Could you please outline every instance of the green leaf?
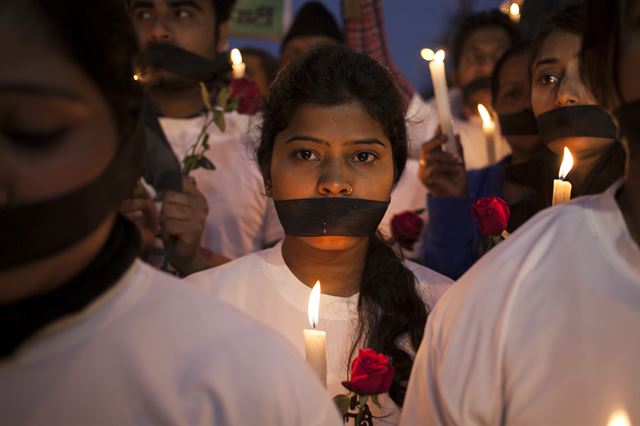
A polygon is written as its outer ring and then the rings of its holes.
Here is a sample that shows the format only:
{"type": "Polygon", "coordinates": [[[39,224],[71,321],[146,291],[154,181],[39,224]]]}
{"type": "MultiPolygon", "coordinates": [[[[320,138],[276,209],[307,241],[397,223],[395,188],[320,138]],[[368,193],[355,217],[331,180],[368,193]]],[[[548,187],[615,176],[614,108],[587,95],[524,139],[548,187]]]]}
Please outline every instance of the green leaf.
{"type": "Polygon", "coordinates": [[[213,118],[214,122],[220,130],[220,131],[224,132],[225,131],[226,125],[223,111],[217,110],[216,109],[213,113],[214,117],[213,118]]]}
{"type": "Polygon", "coordinates": [[[236,111],[238,108],[238,104],[239,106],[238,100],[234,98],[234,99],[229,100],[229,101],[224,109],[225,112],[229,112],[236,111]]]}
{"type": "Polygon", "coordinates": [[[200,89],[201,95],[202,100],[207,110],[212,111],[212,106],[210,101],[211,95],[206,86],[203,82],[199,82],[200,89]]]}
{"type": "Polygon", "coordinates": [[[361,407],[365,407],[364,406],[367,402],[369,400],[369,396],[367,395],[363,395],[365,396],[361,396],[358,398],[358,402],[361,407]]]}
{"type": "Polygon", "coordinates": [[[372,401],[377,407],[382,408],[380,403],[379,400],[377,393],[376,395],[372,395],[371,398],[372,401]]]}
{"type": "Polygon", "coordinates": [[[193,155],[186,155],[183,161],[182,175],[188,176],[191,171],[196,167],[198,159],[197,156],[193,155]]]}
{"type": "Polygon", "coordinates": [[[223,109],[223,111],[226,107],[231,93],[231,89],[229,86],[225,86],[227,87],[222,88],[218,94],[217,99],[217,106],[223,109]]]}
{"type": "Polygon", "coordinates": [[[350,400],[351,398],[347,395],[341,394],[337,394],[333,399],[333,400],[337,407],[339,412],[343,415],[347,413],[349,409],[350,404],[350,400]]]}
{"type": "Polygon", "coordinates": [[[197,159],[196,168],[203,168],[209,170],[215,170],[215,166],[206,156],[202,155],[197,159]]]}

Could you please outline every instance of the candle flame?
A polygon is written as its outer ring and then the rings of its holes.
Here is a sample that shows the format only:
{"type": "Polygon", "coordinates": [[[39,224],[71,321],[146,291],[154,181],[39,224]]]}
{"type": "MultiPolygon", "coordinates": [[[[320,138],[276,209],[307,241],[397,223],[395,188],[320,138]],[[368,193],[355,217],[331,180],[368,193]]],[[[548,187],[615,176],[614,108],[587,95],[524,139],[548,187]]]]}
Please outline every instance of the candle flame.
{"type": "Polygon", "coordinates": [[[520,5],[517,3],[512,3],[509,9],[509,15],[511,19],[515,22],[519,22],[521,16],[520,9],[520,5]]]}
{"type": "Polygon", "coordinates": [[[487,125],[488,124],[492,124],[492,119],[490,114],[486,107],[482,104],[478,104],[477,107],[479,113],[483,122],[483,124],[487,125]]]}
{"type": "Polygon", "coordinates": [[[235,48],[231,50],[230,55],[231,60],[232,64],[237,65],[241,63],[242,63],[242,56],[240,50],[236,48],[235,48]]]}
{"type": "Polygon", "coordinates": [[[314,329],[317,327],[319,315],[319,311],[321,288],[320,281],[316,281],[315,285],[313,287],[309,298],[308,309],[308,315],[309,323],[314,329]]]}
{"type": "Polygon", "coordinates": [[[435,56],[435,52],[431,49],[427,48],[423,48],[420,52],[421,57],[426,61],[430,61],[429,62],[433,60],[435,56]]]}
{"type": "Polygon", "coordinates": [[[427,48],[423,48],[420,52],[421,57],[426,61],[430,62],[434,60],[438,62],[443,62],[445,58],[445,54],[444,50],[439,50],[435,52],[431,49],[427,48]]]}
{"type": "Polygon", "coordinates": [[[630,420],[625,410],[616,410],[610,417],[607,426],[631,426],[630,420]]]}
{"type": "Polygon", "coordinates": [[[138,74],[134,74],[133,76],[133,80],[135,81],[139,81],[140,78],[138,74]]]}
{"type": "Polygon", "coordinates": [[[573,167],[574,163],[573,157],[570,150],[566,147],[564,147],[564,151],[563,160],[560,167],[559,172],[559,178],[564,180],[573,167]]]}

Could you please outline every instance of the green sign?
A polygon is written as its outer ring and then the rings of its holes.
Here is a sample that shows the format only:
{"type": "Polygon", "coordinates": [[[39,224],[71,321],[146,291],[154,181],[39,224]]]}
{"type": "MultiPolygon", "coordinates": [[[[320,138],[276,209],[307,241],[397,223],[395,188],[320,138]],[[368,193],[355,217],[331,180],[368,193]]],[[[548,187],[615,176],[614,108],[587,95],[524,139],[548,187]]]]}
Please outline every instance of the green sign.
{"type": "Polygon", "coordinates": [[[282,35],[284,31],[286,18],[290,13],[290,0],[238,0],[233,11],[230,22],[230,34],[236,36],[254,38],[279,39],[282,35]]]}

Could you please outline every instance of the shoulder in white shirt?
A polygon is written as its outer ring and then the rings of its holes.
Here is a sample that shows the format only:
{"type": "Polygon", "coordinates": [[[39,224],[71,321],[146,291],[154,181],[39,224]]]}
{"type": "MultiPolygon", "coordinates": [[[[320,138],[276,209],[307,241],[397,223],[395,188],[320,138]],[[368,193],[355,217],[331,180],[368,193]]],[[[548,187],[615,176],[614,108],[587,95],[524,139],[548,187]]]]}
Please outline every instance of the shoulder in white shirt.
{"type": "MultiPolygon", "coordinates": [[[[307,313],[308,302],[311,289],[299,280],[285,264],[282,254],[282,242],[275,247],[243,257],[225,265],[189,276],[187,280],[206,290],[278,331],[303,355],[304,351],[303,329],[309,328],[307,313]]],[[[327,331],[327,385],[330,396],[347,392],[340,383],[346,379],[349,368],[349,356],[357,314],[358,294],[348,297],[338,297],[322,294],[320,302],[320,315],[318,328],[327,331]]],[[[450,279],[417,264],[407,261],[406,265],[416,276],[419,291],[426,305],[432,308],[451,283],[450,279]]],[[[376,423],[397,423],[399,411],[390,398],[385,396],[381,399],[384,409],[381,413],[371,406],[374,415],[390,415],[384,419],[376,419],[376,423]]],[[[409,346],[399,342],[403,350],[409,346]]]]}
{"type": "MultiPolygon", "coordinates": [[[[227,257],[234,258],[259,250],[283,237],[283,232],[277,217],[272,200],[265,196],[262,176],[255,161],[253,151],[254,147],[248,136],[249,116],[233,112],[225,114],[226,129],[222,133],[214,123],[209,128],[209,139],[210,149],[204,154],[215,164],[215,171],[201,169],[191,172],[199,189],[207,199],[209,210],[202,241],[203,246],[227,257]]],[[[195,142],[204,122],[204,115],[189,119],[160,118],[160,123],[177,157],[182,161],[190,146],[195,142]]]]}
{"type": "Polygon", "coordinates": [[[402,424],[460,425],[491,424],[607,424],[612,414],[620,409],[625,410],[634,423],[640,419],[640,338],[640,250],[631,237],[615,199],[617,184],[603,194],[579,198],[568,204],[543,211],[479,261],[442,299],[428,320],[424,338],[415,363],[403,412],[402,424]]]}
{"type": "Polygon", "coordinates": [[[54,323],[30,341],[13,358],[0,362],[0,411],[5,424],[46,424],[75,425],[86,424],[123,425],[128,424],[259,425],[341,424],[336,409],[318,380],[299,355],[277,334],[234,309],[197,289],[136,261],[118,284],[79,315],[54,323]]]}

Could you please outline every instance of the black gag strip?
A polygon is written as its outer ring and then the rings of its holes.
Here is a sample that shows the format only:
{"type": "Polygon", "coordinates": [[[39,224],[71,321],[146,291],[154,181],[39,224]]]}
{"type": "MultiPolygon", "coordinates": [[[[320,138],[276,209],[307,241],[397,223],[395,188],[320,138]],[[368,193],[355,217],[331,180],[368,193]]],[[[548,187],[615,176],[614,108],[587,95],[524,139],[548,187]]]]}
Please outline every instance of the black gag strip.
{"type": "Polygon", "coordinates": [[[463,96],[465,100],[469,100],[471,96],[480,90],[487,89],[491,89],[491,77],[482,77],[472,81],[462,88],[463,96]]]}
{"type": "Polygon", "coordinates": [[[143,133],[144,125],[144,112],[140,110],[136,125],[119,145],[115,157],[103,172],[91,182],[69,193],[50,199],[27,204],[9,205],[0,211],[0,227],[2,234],[0,241],[0,270],[55,254],[81,241],[100,225],[108,215],[117,211],[119,202],[130,194],[137,179],[141,176],[144,147],[143,133]]]}
{"type": "Polygon", "coordinates": [[[377,229],[387,209],[389,202],[385,202],[359,199],[322,197],[318,198],[287,200],[274,200],[278,216],[286,234],[292,236],[314,237],[319,236],[355,236],[362,237],[372,235],[377,229]]]}
{"type": "Polygon", "coordinates": [[[597,105],[579,105],[574,106],[558,108],[542,114],[538,117],[538,126],[541,138],[544,144],[548,144],[559,139],[571,137],[587,137],[617,139],[617,129],[610,116],[604,109],[597,105]]]}
{"type": "Polygon", "coordinates": [[[621,136],[631,142],[636,143],[640,143],[640,100],[637,100],[623,105],[614,111],[615,116],[619,126],[621,136]]]}
{"type": "Polygon", "coordinates": [[[535,116],[530,109],[526,109],[517,113],[507,114],[499,114],[500,131],[503,136],[513,136],[536,135],[538,134],[538,124],[535,116]]]}
{"type": "Polygon", "coordinates": [[[142,74],[159,70],[165,70],[173,72],[181,76],[190,78],[196,81],[208,82],[226,79],[228,73],[232,70],[227,53],[220,53],[216,55],[214,61],[210,61],[203,57],[183,49],[172,44],[165,43],[153,44],[141,52],[136,59],[136,72],[142,74]]]}

